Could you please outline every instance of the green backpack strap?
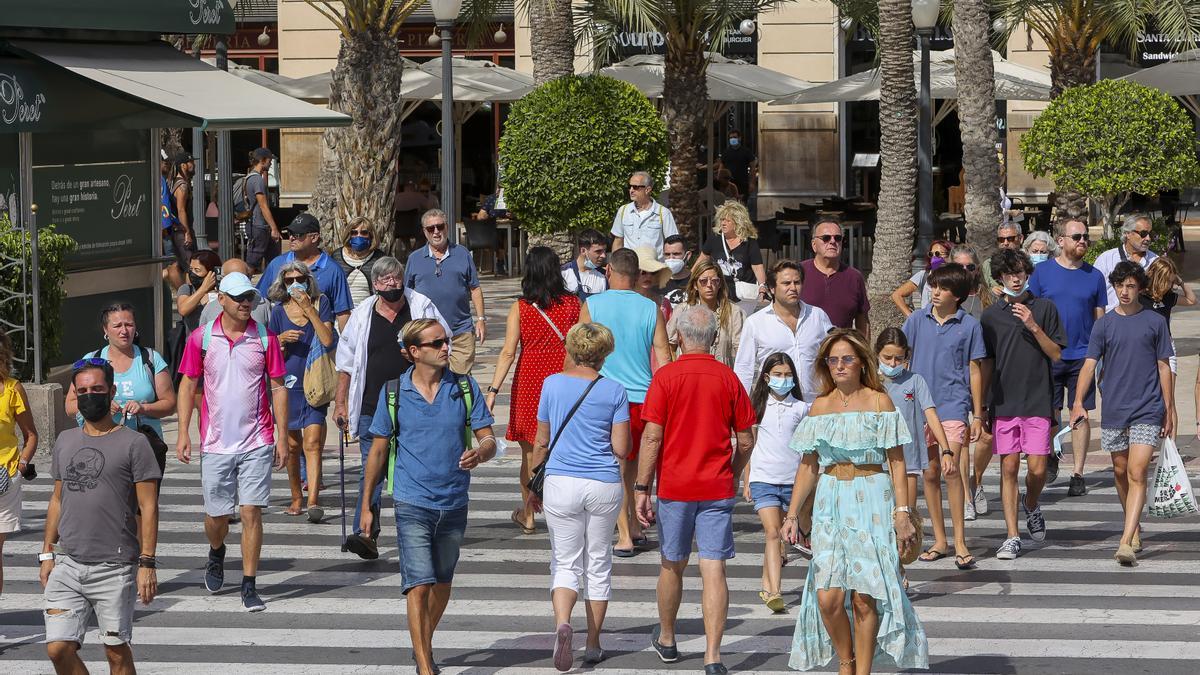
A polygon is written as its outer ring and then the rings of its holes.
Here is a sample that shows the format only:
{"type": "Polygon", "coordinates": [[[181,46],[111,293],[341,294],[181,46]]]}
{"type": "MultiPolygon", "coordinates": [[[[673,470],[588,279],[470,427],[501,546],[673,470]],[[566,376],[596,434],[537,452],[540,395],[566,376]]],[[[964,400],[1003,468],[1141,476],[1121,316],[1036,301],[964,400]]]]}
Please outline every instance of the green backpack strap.
{"type": "Polygon", "coordinates": [[[466,412],[465,419],[466,421],[464,431],[464,451],[470,448],[473,434],[471,428],[470,419],[473,408],[473,398],[470,384],[465,376],[456,376],[457,382],[463,397],[466,412]]]}
{"type": "Polygon", "coordinates": [[[398,424],[398,380],[392,380],[385,384],[386,398],[386,403],[392,422],[392,433],[389,443],[387,470],[384,479],[385,491],[391,493],[393,489],[392,483],[395,467],[397,450],[398,424]]]}

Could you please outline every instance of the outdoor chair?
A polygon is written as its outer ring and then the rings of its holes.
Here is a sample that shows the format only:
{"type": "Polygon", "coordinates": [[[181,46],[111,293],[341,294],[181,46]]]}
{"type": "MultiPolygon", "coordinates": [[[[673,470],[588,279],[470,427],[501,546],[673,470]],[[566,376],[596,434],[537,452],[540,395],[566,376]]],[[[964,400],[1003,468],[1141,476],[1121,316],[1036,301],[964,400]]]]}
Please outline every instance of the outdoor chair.
{"type": "MultiPolygon", "coordinates": [[[[492,260],[491,270],[492,274],[497,274],[497,264],[500,241],[498,228],[494,219],[487,220],[469,220],[464,223],[466,234],[466,246],[472,253],[490,251],[492,260]]],[[[482,254],[480,260],[482,263],[482,254]]]]}

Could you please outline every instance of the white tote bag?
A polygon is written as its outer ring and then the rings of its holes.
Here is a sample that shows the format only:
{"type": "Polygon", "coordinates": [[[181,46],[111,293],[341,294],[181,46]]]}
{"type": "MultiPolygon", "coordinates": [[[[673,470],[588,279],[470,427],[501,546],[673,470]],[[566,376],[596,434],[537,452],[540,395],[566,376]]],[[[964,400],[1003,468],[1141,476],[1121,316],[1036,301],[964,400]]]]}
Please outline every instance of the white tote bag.
{"type": "Polygon", "coordinates": [[[1183,463],[1175,443],[1171,438],[1165,438],[1162,443],[1158,462],[1152,481],[1149,481],[1147,499],[1148,513],[1153,517],[1171,518],[1200,513],[1183,463]]]}

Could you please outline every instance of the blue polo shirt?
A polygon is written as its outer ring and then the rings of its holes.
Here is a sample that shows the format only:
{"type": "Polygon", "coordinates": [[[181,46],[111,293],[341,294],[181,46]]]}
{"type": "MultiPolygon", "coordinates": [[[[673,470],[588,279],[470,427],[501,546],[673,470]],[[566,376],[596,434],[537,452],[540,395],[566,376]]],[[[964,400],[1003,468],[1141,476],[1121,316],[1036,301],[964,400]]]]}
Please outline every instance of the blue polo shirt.
{"type": "MultiPolygon", "coordinates": [[[[459,461],[464,451],[464,428],[469,418],[463,395],[455,375],[447,368],[433,403],[428,403],[412,383],[412,368],[398,379],[397,417],[400,428],[397,436],[395,469],[392,479],[394,501],[437,510],[452,510],[467,507],[470,472],[458,468],[459,461]]],[[[469,412],[470,427],[475,430],[491,426],[494,421],[476,381],[469,376],[463,376],[468,381],[472,395],[472,408],[469,412]]],[[[386,403],[388,387],[394,380],[382,388],[369,431],[375,436],[389,436],[393,433],[392,418],[386,403]]]]}
{"type": "Polygon", "coordinates": [[[472,330],[470,291],[479,286],[478,274],[469,250],[465,247],[451,243],[444,258],[440,261],[435,259],[428,245],[414,251],[409,256],[405,271],[405,285],[430,298],[450,327],[453,334],[458,335],[472,330]]]}
{"type": "MultiPolygon", "coordinates": [[[[316,261],[309,265],[310,272],[315,276],[320,292],[328,298],[332,305],[333,314],[352,311],[353,304],[345,273],[329,255],[323,251],[316,261]]],[[[281,267],[297,259],[292,251],[272,259],[258,281],[257,287],[261,295],[266,298],[270,287],[278,278],[281,267]]]]}
{"type": "Polygon", "coordinates": [[[1066,269],[1053,258],[1035,268],[1029,280],[1029,291],[1035,296],[1051,300],[1054,304],[1066,333],[1067,345],[1062,350],[1061,361],[1079,360],[1086,357],[1089,345],[1089,338],[1096,320],[1094,312],[1096,308],[1105,308],[1107,303],[1107,283],[1102,273],[1086,262],[1081,263],[1078,269],[1066,269]]]}
{"type": "Polygon", "coordinates": [[[972,360],[983,360],[987,355],[980,323],[961,309],[943,324],[939,325],[932,315],[932,307],[926,307],[913,312],[905,322],[902,329],[908,339],[912,353],[910,360],[912,372],[922,376],[929,386],[939,418],[944,421],[967,422],[972,409],[969,365],[972,360]]]}

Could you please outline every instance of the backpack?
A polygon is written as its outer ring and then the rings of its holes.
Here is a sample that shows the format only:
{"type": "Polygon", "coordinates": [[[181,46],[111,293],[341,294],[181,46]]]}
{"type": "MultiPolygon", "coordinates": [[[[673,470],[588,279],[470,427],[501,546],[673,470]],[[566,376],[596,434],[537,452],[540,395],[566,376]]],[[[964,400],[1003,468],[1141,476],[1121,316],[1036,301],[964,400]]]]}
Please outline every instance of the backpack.
{"type": "MultiPolygon", "coordinates": [[[[140,423],[140,417],[137,421],[136,430],[146,438],[153,452],[161,474],[165,473],[166,459],[168,448],[166,444],[153,427],[140,423]]],[[[135,345],[149,377],[154,398],[151,403],[158,401],[157,393],[154,383],[154,373],[149,350],[141,345],[135,345]]],[[[88,354],[84,358],[101,358],[102,348],[88,354]]],[[[0,494],[4,494],[1,489],[0,494]]]]}
{"type": "Polygon", "coordinates": [[[249,221],[252,216],[255,204],[251,202],[247,194],[248,186],[248,181],[251,174],[246,174],[234,182],[232,192],[236,197],[240,190],[241,195],[241,199],[239,203],[240,207],[234,209],[234,219],[235,223],[243,223],[249,221]]]}
{"type": "Polygon", "coordinates": [[[180,224],[178,218],[174,196],[169,183],[166,179],[160,177],[160,193],[162,230],[173,230],[174,227],[180,224]]]}
{"type": "MultiPolygon", "coordinates": [[[[393,426],[391,437],[389,441],[389,450],[387,470],[385,477],[385,491],[391,492],[397,452],[397,440],[399,428],[398,417],[398,379],[389,381],[385,386],[388,410],[393,426]]],[[[469,383],[464,376],[456,375],[455,377],[464,401],[466,413],[466,424],[464,430],[464,448],[471,448],[472,430],[470,424],[470,417],[473,406],[473,399],[469,383]]]]}

